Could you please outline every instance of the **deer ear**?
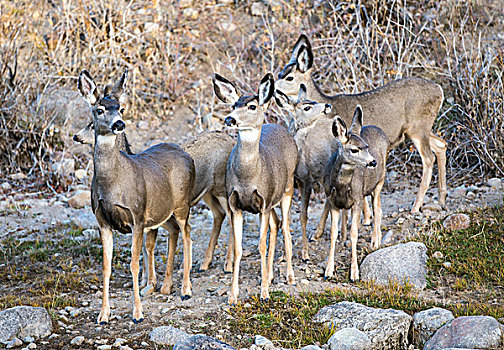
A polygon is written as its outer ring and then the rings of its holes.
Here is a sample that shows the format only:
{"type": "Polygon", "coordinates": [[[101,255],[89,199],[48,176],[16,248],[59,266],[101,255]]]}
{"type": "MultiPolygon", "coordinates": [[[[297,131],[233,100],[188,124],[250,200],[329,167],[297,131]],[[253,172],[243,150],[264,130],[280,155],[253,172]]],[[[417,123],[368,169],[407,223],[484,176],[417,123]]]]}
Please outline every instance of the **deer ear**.
{"type": "Polygon", "coordinates": [[[307,71],[312,67],[313,63],[313,54],[311,48],[310,48],[306,46],[302,46],[299,51],[297,59],[297,68],[302,72],[300,73],[304,73],[307,71]]]}
{"type": "Polygon", "coordinates": [[[216,95],[222,102],[227,103],[233,104],[237,102],[239,98],[235,85],[223,77],[216,73],[213,74],[212,79],[214,87],[214,91],[216,95]]]}
{"type": "Polygon", "coordinates": [[[289,97],[279,90],[275,90],[275,100],[277,104],[280,108],[285,109],[289,111],[293,111],[294,110],[294,106],[293,102],[289,97]]]}
{"type": "Polygon", "coordinates": [[[357,135],[360,135],[361,130],[363,123],[363,118],[362,107],[359,105],[357,105],[353,118],[351,127],[350,128],[350,132],[351,132],[357,135]]]}
{"type": "Polygon", "coordinates": [[[127,68],[118,81],[112,88],[108,87],[106,88],[105,92],[105,96],[112,95],[118,100],[119,100],[121,96],[124,92],[128,75],[128,70],[127,68]]]}
{"type": "Polygon", "coordinates": [[[91,76],[87,70],[83,70],[80,74],[78,80],[78,89],[81,94],[86,100],[90,105],[94,105],[98,100],[98,94],[97,87],[91,76]]]}
{"type": "Polygon", "coordinates": [[[335,116],[333,120],[332,128],[332,132],[335,138],[339,140],[344,144],[349,141],[348,140],[348,131],[345,123],[339,116],[335,116]]]}
{"type": "Polygon", "coordinates": [[[298,102],[303,101],[307,99],[307,95],[306,86],[305,84],[300,84],[300,88],[298,94],[298,102]]]}
{"type": "Polygon", "coordinates": [[[300,49],[304,46],[310,49],[311,52],[311,45],[307,36],[303,33],[304,34],[301,34],[293,48],[293,49],[289,63],[296,63],[297,61],[300,49]]]}
{"type": "Polygon", "coordinates": [[[274,91],[274,79],[272,74],[271,73],[267,73],[262,79],[260,83],[258,91],[259,103],[260,106],[264,105],[273,97],[274,91]]]}

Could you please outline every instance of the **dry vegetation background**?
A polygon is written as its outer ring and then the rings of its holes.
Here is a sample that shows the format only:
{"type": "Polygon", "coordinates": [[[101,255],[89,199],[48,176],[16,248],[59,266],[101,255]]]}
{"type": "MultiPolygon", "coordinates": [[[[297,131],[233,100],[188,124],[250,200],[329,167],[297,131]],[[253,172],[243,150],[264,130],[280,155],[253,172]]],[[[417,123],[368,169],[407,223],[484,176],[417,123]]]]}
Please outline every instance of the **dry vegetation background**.
{"type": "MultiPolygon", "coordinates": [[[[403,0],[319,1],[312,2],[273,0],[264,2],[219,0],[205,1],[41,0],[0,0],[0,163],[2,176],[20,171],[43,178],[51,184],[50,160],[65,149],[61,127],[67,118],[42,107],[40,97],[49,90],[60,89],[75,90],[78,73],[86,67],[100,84],[118,76],[127,66],[130,70],[128,119],[158,118],[167,123],[173,122],[173,112],[182,106],[190,107],[196,131],[221,128],[211,86],[211,73],[215,71],[235,80],[244,91],[252,92],[265,72],[272,71],[276,74],[289,59],[290,51],[300,32],[308,33],[314,47],[316,78],[326,92],[354,93],[377,87],[400,77],[419,76],[441,83],[445,92],[445,102],[434,129],[449,142],[449,180],[451,184],[486,175],[504,176],[503,78],[504,68],[504,6],[501,0],[475,0],[407,1],[403,0]],[[262,9],[262,13],[251,14],[252,7],[262,9]]],[[[392,153],[391,166],[403,174],[420,161],[418,154],[407,145],[392,153]]]]}

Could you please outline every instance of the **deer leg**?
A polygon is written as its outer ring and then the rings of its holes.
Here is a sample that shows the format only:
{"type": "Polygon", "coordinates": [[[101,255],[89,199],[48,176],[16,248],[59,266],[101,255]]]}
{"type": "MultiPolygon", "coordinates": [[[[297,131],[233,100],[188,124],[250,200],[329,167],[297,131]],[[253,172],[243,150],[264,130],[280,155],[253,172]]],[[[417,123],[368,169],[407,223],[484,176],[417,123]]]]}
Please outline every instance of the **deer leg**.
{"type": "Polygon", "coordinates": [[[361,203],[356,202],[353,206],[352,211],[352,218],[350,234],[351,240],[351,260],[352,258],[351,265],[351,270],[350,277],[351,281],[355,281],[359,280],[359,268],[357,258],[357,250],[358,230],[360,218],[361,210],[361,203]]]}
{"type": "Polygon", "coordinates": [[[437,161],[439,177],[438,179],[439,197],[439,203],[442,207],[446,207],[447,186],[446,177],[446,159],[447,145],[446,141],[431,132],[430,135],[430,146],[436,157],[437,161]]]}
{"type": "Polygon", "coordinates": [[[234,247],[235,251],[234,258],[234,265],[230,293],[228,300],[228,304],[232,305],[236,304],[238,300],[239,290],[239,275],[240,263],[242,255],[242,245],[243,223],[243,215],[241,210],[237,210],[232,212],[232,216],[234,235],[234,247]]]}
{"type": "Polygon", "coordinates": [[[381,200],[381,192],[384,184],[385,176],[379,182],[373,191],[372,197],[373,203],[373,210],[374,224],[372,238],[371,243],[373,249],[377,249],[380,247],[382,239],[381,224],[382,217],[381,200]]]}
{"type": "Polygon", "coordinates": [[[98,324],[104,324],[108,323],[110,315],[109,291],[111,271],[112,260],[113,252],[113,235],[112,231],[109,226],[104,226],[100,225],[100,232],[102,244],[103,252],[103,286],[102,307],[99,315],[97,321],[98,324]]]}
{"type": "Polygon", "coordinates": [[[306,262],[309,260],[309,254],[307,234],[306,229],[307,229],[308,215],[307,213],[312,189],[311,183],[307,182],[301,182],[301,208],[300,219],[302,231],[302,260],[306,262]]]}
{"type": "Polygon", "coordinates": [[[268,285],[271,285],[274,279],[274,272],[273,270],[275,250],[276,243],[279,224],[280,224],[280,220],[277,215],[274,209],[273,209],[270,216],[269,220],[270,234],[269,246],[268,257],[268,285]]]}
{"type": "Polygon", "coordinates": [[[291,187],[284,195],[281,201],[282,221],[282,231],[284,238],[284,246],[286,258],[286,272],[287,284],[291,285],[295,285],[295,278],[294,271],[292,265],[292,240],[290,230],[290,210],[292,202],[292,198],[294,193],[294,187],[291,187]]]}
{"type": "Polygon", "coordinates": [[[324,232],[325,227],[328,216],[330,210],[328,209],[330,208],[329,201],[326,199],[319,223],[318,223],[316,231],[313,237],[314,240],[317,240],[321,238],[324,232]]]}
{"type": "Polygon", "coordinates": [[[425,195],[430,184],[432,176],[434,160],[434,155],[431,150],[429,138],[428,136],[422,138],[414,137],[410,137],[420,154],[422,160],[423,168],[422,178],[420,186],[414,203],[411,212],[415,213],[419,212],[424,200],[425,195]]]}
{"type": "Polygon", "coordinates": [[[144,235],[144,240],[142,250],[142,258],[143,262],[142,277],[140,284],[140,288],[143,288],[147,286],[149,277],[148,275],[149,265],[147,247],[146,249],[147,241],[147,235],[144,235]]]}
{"type": "Polygon", "coordinates": [[[267,244],[267,239],[269,223],[270,214],[270,210],[266,210],[260,214],[260,235],[259,250],[261,258],[261,300],[269,300],[269,294],[268,287],[269,289],[268,278],[268,270],[266,258],[267,244]]]}
{"type": "Polygon", "coordinates": [[[348,216],[349,210],[343,209],[340,213],[341,228],[340,237],[341,242],[345,242],[347,240],[348,232],[348,216]]]}
{"type": "Polygon", "coordinates": [[[327,278],[334,276],[334,263],[335,247],[338,235],[338,226],[340,215],[340,210],[337,209],[331,206],[330,210],[331,214],[331,238],[329,254],[327,260],[327,264],[324,277],[327,278]]]}
{"type": "Polygon", "coordinates": [[[133,317],[133,322],[136,323],[142,322],[144,318],[142,310],[142,306],[140,298],[140,293],[138,277],[139,271],[139,267],[140,253],[142,249],[144,230],[142,225],[135,224],[133,228],[132,244],[131,251],[131,260],[130,267],[132,275],[133,281],[133,294],[134,298],[133,317]]]}
{"type": "Polygon", "coordinates": [[[368,203],[367,197],[364,197],[363,202],[363,224],[364,226],[368,226],[371,225],[371,211],[369,205],[369,201],[368,203]]]}
{"type": "Polygon", "coordinates": [[[232,215],[226,197],[219,197],[218,200],[221,206],[224,210],[226,212],[226,216],[228,220],[229,225],[228,244],[225,263],[224,266],[224,273],[232,273],[233,269],[233,265],[234,243],[234,235],[232,215]]]}
{"type": "Polygon", "coordinates": [[[209,207],[212,212],[213,216],[213,222],[212,231],[209,243],[205,253],[203,261],[200,267],[200,271],[207,271],[212,261],[215,248],[217,241],[219,237],[222,224],[225,217],[225,213],[219,202],[217,200],[212,194],[208,193],[203,196],[203,199],[209,207]]]}
{"type": "Polygon", "coordinates": [[[176,251],[179,234],[180,230],[178,225],[173,216],[162,226],[169,232],[168,251],[166,269],[162,287],[161,288],[160,293],[166,295],[171,294],[173,286],[173,277],[174,259],[176,251]]]}
{"type": "Polygon", "coordinates": [[[192,287],[190,279],[190,272],[192,265],[192,241],[190,236],[189,213],[189,207],[185,207],[174,213],[175,218],[182,234],[183,246],[183,281],[182,285],[181,298],[183,301],[191,298],[192,294],[192,287]]]}
{"type": "MultiPolygon", "coordinates": [[[[143,286],[145,287],[140,291],[141,296],[146,296],[153,293],[157,284],[157,277],[155,271],[154,251],[155,247],[158,230],[154,229],[152,230],[148,230],[144,238],[144,244],[142,249],[144,255],[147,255],[147,259],[144,258],[144,270],[142,278],[145,276],[148,277],[147,283],[143,286]],[[147,266],[145,266],[145,260],[147,260],[147,266]]],[[[139,286],[142,288],[142,285],[139,286]]]]}

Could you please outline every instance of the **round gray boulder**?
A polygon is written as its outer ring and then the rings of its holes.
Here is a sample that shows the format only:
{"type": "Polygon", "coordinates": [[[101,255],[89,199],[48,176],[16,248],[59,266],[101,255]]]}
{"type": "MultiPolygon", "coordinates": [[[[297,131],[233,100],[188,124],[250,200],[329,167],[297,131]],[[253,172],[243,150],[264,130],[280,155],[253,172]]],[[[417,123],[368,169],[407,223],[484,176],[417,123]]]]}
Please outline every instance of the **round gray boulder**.
{"type": "Polygon", "coordinates": [[[207,336],[202,334],[198,334],[189,337],[176,343],[172,350],[233,350],[237,350],[227,344],[212,337],[207,336]]]}
{"type": "Polygon", "coordinates": [[[371,348],[372,344],[368,336],[363,332],[356,328],[344,328],[334,333],[328,341],[329,349],[334,350],[367,350],[371,348]]]}
{"type": "Polygon", "coordinates": [[[49,336],[52,332],[52,322],[48,313],[43,307],[19,306],[13,308],[7,309],[0,312],[0,342],[6,342],[16,337],[23,339],[30,337],[36,339],[49,336]]]}
{"type": "Polygon", "coordinates": [[[174,327],[170,326],[163,326],[154,328],[149,334],[149,337],[151,341],[157,344],[162,345],[172,346],[176,344],[176,343],[189,337],[189,336],[186,332],[174,327]]]}
{"type": "Polygon", "coordinates": [[[413,327],[412,331],[414,344],[420,348],[428,341],[437,330],[447,323],[454,319],[453,313],[448,310],[440,308],[431,308],[414,314],[413,319],[413,327]]]}
{"type": "Polygon", "coordinates": [[[427,248],[423,243],[415,242],[409,242],[404,244],[399,244],[380,249],[367,255],[360,266],[361,279],[364,281],[373,281],[378,284],[386,286],[391,282],[396,282],[403,284],[408,283],[419,289],[423,289],[427,286],[426,277],[427,248]]]}

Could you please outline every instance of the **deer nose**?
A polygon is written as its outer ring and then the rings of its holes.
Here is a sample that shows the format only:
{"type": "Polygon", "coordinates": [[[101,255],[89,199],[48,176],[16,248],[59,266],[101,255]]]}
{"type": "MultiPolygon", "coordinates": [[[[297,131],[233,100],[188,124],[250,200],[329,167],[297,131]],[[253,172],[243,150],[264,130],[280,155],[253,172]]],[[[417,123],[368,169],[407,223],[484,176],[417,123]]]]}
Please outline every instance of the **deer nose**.
{"type": "Polygon", "coordinates": [[[114,122],[111,128],[114,133],[120,133],[125,129],[125,125],[124,121],[120,120],[116,120],[118,121],[114,122]]]}
{"type": "Polygon", "coordinates": [[[325,104],[325,108],[324,112],[325,114],[329,114],[331,112],[332,108],[331,104],[325,104]]]}
{"type": "Polygon", "coordinates": [[[73,136],[73,141],[76,142],[80,142],[79,138],[77,134],[76,134],[74,135],[73,136]]]}
{"type": "Polygon", "coordinates": [[[374,160],[369,163],[367,165],[368,168],[373,168],[377,166],[377,164],[376,160],[374,160]]]}
{"type": "Polygon", "coordinates": [[[229,116],[227,117],[226,117],[224,122],[226,126],[231,126],[236,125],[236,121],[233,117],[229,116]]]}

